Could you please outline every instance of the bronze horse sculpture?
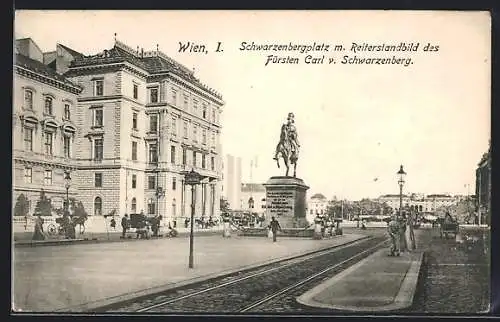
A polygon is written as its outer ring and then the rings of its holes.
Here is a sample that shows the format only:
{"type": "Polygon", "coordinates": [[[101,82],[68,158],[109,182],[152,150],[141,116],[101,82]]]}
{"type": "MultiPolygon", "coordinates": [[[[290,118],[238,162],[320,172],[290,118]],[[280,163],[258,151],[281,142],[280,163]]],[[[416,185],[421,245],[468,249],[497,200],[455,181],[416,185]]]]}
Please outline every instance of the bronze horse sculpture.
{"type": "Polygon", "coordinates": [[[297,158],[297,153],[292,147],[289,136],[287,124],[283,124],[281,128],[280,140],[276,148],[276,155],[274,159],[276,160],[278,168],[280,168],[280,164],[279,160],[280,156],[283,160],[286,168],[286,172],[285,176],[289,175],[290,164],[294,165],[293,172],[293,177],[296,177],[296,171],[298,156],[297,158]]]}

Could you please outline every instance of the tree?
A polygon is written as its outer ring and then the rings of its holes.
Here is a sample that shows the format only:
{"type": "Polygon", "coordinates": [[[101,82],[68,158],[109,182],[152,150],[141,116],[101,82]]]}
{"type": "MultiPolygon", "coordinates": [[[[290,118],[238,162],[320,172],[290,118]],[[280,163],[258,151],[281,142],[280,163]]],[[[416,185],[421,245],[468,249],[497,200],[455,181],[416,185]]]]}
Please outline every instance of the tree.
{"type": "Polygon", "coordinates": [[[40,198],[37,202],[34,212],[35,215],[47,216],[51,216],[52,214],[52,210],[51,201],[50,199],[46,197],[45,192],[42,190],[40,194],[40,198]]]}
{"type": "Polygon", "coordinates": [[[25,194],[20,194],[17,199],[14,210],[14,215],[17,216],[24,216],[28,215],[29,211],[29,203],[28,199],[23,195],[25,194]]]}
{"type": "Polygon", "coordinates": [[[382,205],[382,214],[385,216],[393,214],[391,213],[393,212],[391,207],[385,202],[382,205]]]}
{"type": "Polygon", "coordinates": [[[229,202],[224,198],[220,198],[220,208],[221,212],[224,212],[222,213],[229,211],[229,202]]]}

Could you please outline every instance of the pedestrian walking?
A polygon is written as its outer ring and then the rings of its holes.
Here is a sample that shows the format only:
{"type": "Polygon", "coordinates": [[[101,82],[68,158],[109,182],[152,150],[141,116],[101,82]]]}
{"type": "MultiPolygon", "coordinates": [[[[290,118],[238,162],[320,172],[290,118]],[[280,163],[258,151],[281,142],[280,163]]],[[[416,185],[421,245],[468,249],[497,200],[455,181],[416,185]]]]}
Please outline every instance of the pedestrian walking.
{"type": "Polygon", "coordinates": [[[160,221],[162,217],[163,216],[156,215],[156,216],[152,218],[151,223],[151,228],[153,235],[151,236],[155,237],[158,237],[159,233],[160,221]]]}
{"type": "Polygon", "coordinates": [[[228,238],[231,237],[230,221],[230,217],[229,214],[224,213],[222,216],[223,226],[223,236],[224,238],[228,238]]]}
{"type": "Polygon", "coordinates": [[[126,213],[122,219],[121,223],[122,229],[122,238],[125,238],[126,232],[128,228],[129,223],[128,216],[126,213]]]}
{"type": "Polygon", "coordinates": [[[406,215],[404,214],[403,213],[402,218],[399,219],[400,232],[399,230],[400,244],[400,251],[403,252],[407,252],[409,251],[406,236],[406,215]]]}
{"type": "Polygon", "coordinates": [[[416,249],[416,244],[414,232],[414,226],[416,214],[412,211],[410,211],[408,215],[407,221],[406,224],[407,242],[412,251],[416,249]]]}
{"type": "Polygon", "coordinates": [[[34,233],[33,237],[31,238],[34,240],[44,240],[46,239],[45,235],[43,231],[43,227],[44,221],[41,217],[42,216],[38,215],[35,220],[34,233]]]}
{"type": "Polygon", "coordinates": [[[278,230],[281,231],[281,228],[279,223],[275,218],[274,216],[273,216],[269,225],[269,229],[270,228],[273,235],[273,242],[276,242],[277,240],[277,232],[278,230]]]}
{"type": "Polygon", "coordinates": [[[388,224],[388,232],[391,239],[391,243],[390,256],[400,256],[400,224],[397,220],[395,215],[394,214],[388,224]]]}
{"type": "Polygon", "coordinates": [[[313,239],[322,239],[323,235],[322,234],[322,220],[318,213],[314,220],[314,228],[313,239]]]}

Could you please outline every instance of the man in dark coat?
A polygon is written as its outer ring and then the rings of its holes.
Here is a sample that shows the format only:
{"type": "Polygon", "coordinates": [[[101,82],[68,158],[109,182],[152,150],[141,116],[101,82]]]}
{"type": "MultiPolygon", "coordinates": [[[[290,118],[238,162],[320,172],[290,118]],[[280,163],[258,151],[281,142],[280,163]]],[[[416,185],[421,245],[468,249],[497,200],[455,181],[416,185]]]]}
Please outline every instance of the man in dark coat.
{"type": "Polygon", "coordinates": [[[281,228],[279,223],[275,218],[274,216],[273,216],[270,223],[269,224],[269,228],[271,229],[273,236],[273,242],[276,242],[277,240],[277,231],[280,230],[281,232],[281,228]]]}
{"type": "Polygon", "coordinates": [[[400,224],[395,215],[393,215],[391,219],[388,223],[388,232],[391,238],[391,243],[390,256],[399,256],[400,254],[400,234],[401,228],[400,224]]]}
{"type": "Polygon", "coordinates": [[[122,219],[121,223],[122,229],[122,238],[125,238],[125,236],[128,226],[128,216],[126,213],[122,219]]]}

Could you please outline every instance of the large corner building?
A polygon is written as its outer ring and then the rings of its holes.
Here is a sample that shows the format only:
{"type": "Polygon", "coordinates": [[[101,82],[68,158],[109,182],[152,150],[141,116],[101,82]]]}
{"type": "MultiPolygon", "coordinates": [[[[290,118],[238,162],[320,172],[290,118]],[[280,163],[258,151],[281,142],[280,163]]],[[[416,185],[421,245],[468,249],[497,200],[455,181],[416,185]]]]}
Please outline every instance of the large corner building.
{"type": "MultiPolygon", "coordinates": [[[[24,115],[24,119],[40,125],[33,142],[42,158],[55,162],[56,158],[47,154],[42,136],[52,124],[50,120],[55,119],[54,128],[58,129],[51,139],[62,143],[53,145],[54,154],[61,155],[57,162],[57,174],[52,183],[56,190],[63,187],[61,174],[62,168],[71,170],[75,197],[83,203],[89,215],[105,215],[116,210],[119,214],[143,212],[147,215],[163,215],[167,221],[179,221],[190,215],[191,189],[185,186],[182,173],[193,169],[207,178],[195,189],[196,216],[218,216],[222,174],[220,135],[221,131],[220,116],[224,104],[221,95],[201,83],[190,70],[158,50],[152,51],[135,50],[116,40],[114,46],[96,55],[86,56],[60,45],[55,52],[45,54],[45,64],[39,63],[45,68],[62,72],[64,76],[54,72],[60,79],[56,85],[53,79],[51,84],[34,90],[40,115],[30,118],[24,115]],[[45,120],[46,93],[57,103],[55,117],[45,120]],[[72,146],[66,151],[63,137],[67,131],[72,146]],[[68,101],[71,118],[67,120],[66,105],[68,101]]],[[[30,96],[25,92],[34,86],[20,83],[16,86],[15,95],[18,101],[25,102],[30,96]]],[[[27,143],[17,142],[14,149],[24,155],[27,143]]],[[[22,166],[18,166],[17,182],[21,182],[22,166]]],[[[23,122],[17,131],[28,126],[23,122]]],[[[22,113],[27,113],[23,105],[22,113]]]]}
{"type": "MultiPolygon", "coordinates": [[[[53,208],[62,208],[66,195],[64,176],[65,171],[73,171],[77,169],[75,150],[78,130],[77,125],[78,96],[83,89],[56,71],[56,66],[60,70],[64,70],[75,56],[63,46],[58,44],[56,52],[44,54],[32,39],[26,38],[17,40],[15,48],[12,133],[13,155],[12,159],[13,163],[13,205],[21,194],[28,198],[28,213],[32,214],[42,189],[51,200],[53,208]]],[[[70,198],[76,195],[75,187],[69,189],[70,198]]]]}

